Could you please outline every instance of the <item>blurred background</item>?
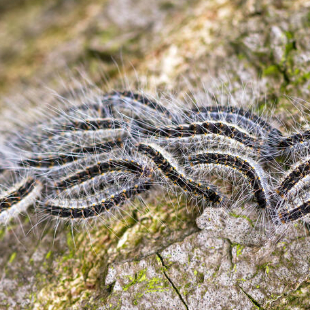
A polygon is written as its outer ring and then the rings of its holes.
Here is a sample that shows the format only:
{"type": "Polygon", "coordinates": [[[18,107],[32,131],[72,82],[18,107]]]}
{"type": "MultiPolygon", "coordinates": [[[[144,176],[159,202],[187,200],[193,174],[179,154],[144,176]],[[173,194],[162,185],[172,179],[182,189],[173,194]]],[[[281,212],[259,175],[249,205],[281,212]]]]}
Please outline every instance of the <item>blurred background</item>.
{"type": "MultiPolygon", "coordinates": [[[[121,84],[125,76],[128,81],[140,81],[149,89],[164,89],[175,91],[177,96],[190,87],[211,89],[215,96],[222,96],[224,88],[245,106],[255,98],[257,110],[275,107],[279,119],[288,124],[283,110],[289,107],[291,114],[296,112],[287,98],[299,97],[309,109],[310,91],[310,1],[302,0],[122,0],[44,0],[0,0],[0,104],[17,93],[29,95],[30,91],[44,92],[42,85],[58,90],[67,77],[78,75],[83,72],[100,87],[121,84]]],[[[45,227],[37,232],[28,219],[0,230],[0,309],[203,309],[199,289],[207,291],[209,285],[202,280],[210,267],[203,271],[191,270],[184,280],[184,269],[174,268],[175,288],[171,283],[158,256],[149,254],[198,232],[194,215],[187,214],[185,206],[174,207],[166,204],[164,197],[159,197],[146,213],[134,215],[137,220],[126,219],[110,228],[97,221],[88,231],[74,231],[74,238],[69,228],[54,234],[54,227],[45,227]],[[149,268],[154,273],[150,281],[144,272],[149,268]],[[111,262],[117,262],[117,271],[110,266],[111,262]]],[[[232,284],[223,284],[219,278],[216,291],[220,299],[207,309],[309,309],[309,280],[296,273],[290,283],[281,283],[271,275],[263,290],[257,282],[257,302],[238,290],[228,294],[232,284]]],[[[257,274],[268,274],[266,266],[258,269],[257,274]]],[[[217,281],[217,269],[213,275],[217,281]]]]}
{"type": "Polygon", "coordinates": [[[40,80],[52,87],[54,79],[78,66],[82,66],[86,73],[99,83],[99,72],[103,73],[111,80],[119,75],[117,65],[130,76],[134,69],[142,80],[145,74],[151,83],[157,87],[161,85],[173,89],[179,76],[196,79],[211,76],[239,84],[258,79],[263,93],[276,101],[281,93],[302,96],[305,100],[309,93],[309,32],[310,20],[309,1],[288,1],[282,0],[272,1],[238,0],[231,1],[219,0],[202,1],[198,0],[108,0],[104,1],[92,0],[52,0],[48,1],[32,0],[0,1],[0,90],[2,94],[16,91],[16,87],[33,87],[40,80]]]}

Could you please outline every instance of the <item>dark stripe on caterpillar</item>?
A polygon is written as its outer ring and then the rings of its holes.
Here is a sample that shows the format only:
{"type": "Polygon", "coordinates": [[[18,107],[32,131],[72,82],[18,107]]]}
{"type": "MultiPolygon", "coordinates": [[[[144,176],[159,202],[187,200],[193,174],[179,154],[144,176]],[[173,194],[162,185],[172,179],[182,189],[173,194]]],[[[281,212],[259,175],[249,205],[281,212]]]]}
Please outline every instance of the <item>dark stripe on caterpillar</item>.
{"type": "Polygon", "coordinates": [[[310,159],[307,159],[301,163],[296,166],[293,170],[289,171],[280,184],[276,191],[281,197],[283,197],[301,180],[310,173],[310,159]]]}
{"type": "Polygon", "coordinates": [[[297,133],[292,135],[291,136],[282,138],[278,143],[278,146],[281,148],[286,148],[293,147],[297,144],[301,144],[306,141],[309,141],[310,139],[310,130],[307,130],[301,133],[297,133]]]}
{"type": "Polygon", "coordinates": [[[27,177],[24,182],[23,181],[19,187],[8,192],[5,196],[0,198],[0,212],[9,208],[13,205],[19,202],[32,191],[36,182],[35,181],[33,177],[27,177]]]}
{"type": "Polygon", "coordinates": [[[254,190],[254,195],[258,204],[260,208],[270,208],[270,207],[266,192],[261,179],[254,166],[252,165],[246,160],[238,156],[222,153],[205,153],[194,155],[188,158],[191,165],[209,164],[222,165],[237,170],[247,177],[251,185],[254,190]]]}
{"type": "Polygon", "coordinates": [[[262,129],[273,135],[278,136],[282,136],[282,133],[277,129],[273,127],[266,121],[262,118],[256,115],[249,111],[244,109],[231,106],[218,105],[216,106],[197,107],[190,110],[191,113],[201,114],[205,114],[210,115],[210,113],[213,113],[213,117],[216,118],[218,113],[224,113],[227,120],[231,119],[229,115],[237,115],[243,118],[241,124],[246,121],[251,126],[259,125],[262,129]]]}
{"type": "Polygon", "coordinates": [[[71,131],[80,130],[88,130],[109,129],[116,129],[121,128],[125,126],[125,122],[116,119],[110,118],[105,118],[103,119],[89,119],[74,121],[68,124],[63,124],[58,127],[60,128],[56,130],[52,129],[48,132],[53,134],[64,131],[68,131],[73,130],[71,131]]]}
{"type": "Polygon", "coordinates": [[[203,135],[212,134],[221,135],[235,140],[249,147],[253,147],[259,152],[261,148],[261,143],[257,138],[253,137],[236,126],[228,123],[222,122],[204,121],[206,122],[198,123],[186,124],[175,126],[165,126],[153,129],[153,135],[155,136],[169,138],[178,138],[189,137],[197,135],[203,135]]]}
{"type": "Polygon", "coordinates": [[[127,170],[132,173],[135,173],[139,175],[145,175],[143,174],[151,175],[152,171],[148,169],[144,166],[136,161],[124,159],[117,159],[115,160],[110,160],[102,162],[98,162],[97,164],[90,166],[84,168],[86,169],[81,170],[70,176],[53,184],[54,188],[59,190],[63,189],[68,188],[76,184],[79,184],[96,176],[105,173],[109,171],[114,171],[127,170]]]}
{"type": "Polygon", "coordinates": [[[149,179],[147,179],[142,181],[140,180],[133,185],[126,187],[125,188],[103,200],[99,203],[84,207],[80,208],[73,208],[63,207],[59,205],[54,205],[49,201],[45,202],[42,207],[43,211],[48,214],[54,216],[62,218],[79,219],[84,219],[100,215],[102,213],[120,205],[127,201],[129,199],[137,195],[150,189],[151,183],[149,179]]]}
{"type": "Polygon", "coordinates": [[[212,186],[203,186],[202,184],[194,182],[194,181],[185,177],[184,174],[180,173],[176,167],[174,167],[159,149],[152,145],[141,143],[138,146],[138,151],[142,153],[147,155],[164,174],[176,185],[180,186],[184,190],[196,195],[202,195],[205,199],[213,202],[218,203],[222,201],[222,197],[216,192],[212,186]]]}
{"type": "Polygon", "coordinates": [[[66,133],[68,135],[68,139],[74,135],[72,134],[77,134],[82,133],[87,134],[88,131],[93,132],[100,130],[104,130],[125,129],[128,125],[123,121],[118,120],[111,118],[107,118],[105,119],[90,119],[74,121],[68,124],[62,124],[57,128],[53,128],[49,129],[49,128],[44,129],[45,132],[41,134],[36,138],[36,142],[39,144],[43,142],[47,142],[58,137],[58,136],[65,137],[66,133]]]}
{"type": "Polygon", "coordinates": [[[64,190],[59,193],[51,192],[46,194],[51,194],[60,199],[64,199],[70,197],[71,199],[75,197],[76,198],[86,197],[93,196],[100,192],[101,192],[110,188],[117,188],[121,184],[125,184],[140,177],[135,174],[126,171],[120,170],[122,171],[110,171],[107,173],[93,178],[89,180],[82,183],[82,185],[78,184],[74,186],[64,190]]]}
{"type": "Polygon", "coordinates": [[[92,144],[88,146],[78,147],[73,149],[66,154],[61,154],[57,156],[53,155],[47,156],[39,156],[33,157],[23,160],[18,163],[21,166],[29,166],[39,168],[51,168],[55,166],[64,165],[72,162],[82,158],[90,154],[104,153],[116,148],[122,148],[126,139],[118,138],[119,139],[112,140],[102,143],[92,144]]]}
{"type": "Polygon", "coordinates": [[[283,224],[291,222],[302,218],[310,213],[310,200],[308,200],[297,207],[293,209],[289,210],[282,211],[277,213],[279,219],[283,224]]]}
{"type": "MultiPolygon", "coordinates": [[[[33,139],[26,145],[22,147],[17,146],[16,148],[21,151],[18,162],[24,159],[34,159],[34,160],[38,157],[46,158],[51,156],[48,155],[52,155],[55,157],[62,154],[72,154],[72,151],[76,149],[81,149],[87,146],[91,147],[96,145],[108,142],[113,142],[110,140],[116,140],[120,138],[124,138],[129,135],[129,130],[125,130],[123,129],[111,129],[91,131],[65,131],[60,134],[54,135],[47,137],[40,136],[40,140],[38,139],[33,139]]],[[[78,154],[82,155],[82,151],[76,150],[78,154]]]]}

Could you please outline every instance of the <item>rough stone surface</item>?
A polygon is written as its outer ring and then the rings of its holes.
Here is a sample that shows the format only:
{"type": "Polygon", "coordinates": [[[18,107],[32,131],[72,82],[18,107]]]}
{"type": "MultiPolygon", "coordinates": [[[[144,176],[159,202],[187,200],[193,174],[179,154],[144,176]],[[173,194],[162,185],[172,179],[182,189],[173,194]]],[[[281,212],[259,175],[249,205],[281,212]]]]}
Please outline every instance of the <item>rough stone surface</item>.
{"type": "MultiPolygon", "coordinates": [[[[227,100],[254,107],[258,112],[274,110],[279,123],[284,129],[294,126],[296,121],[302,125],[308,120],[299,112],[299,108],[309,108],[310,82],[310,2],[303,0],[292,1],[224,0],[196,1],[97,0],[9,1],[0,1],[0,78],[1,106],[3,113],[13,106],[5,107],[5,101],[17,93],[27,96],[33,106],[50,96],[41,84],[58,89],[60,78],[68,82],[67,73],[72,77],[77,75],[76,66],[81,67],[101,88],[127,83],[133,87],[143,87],[152,94],[155,90],[170,90],[181,100],[190,89],[201,94],[201,98],[223,102],[227,100]],[[102,71],[109,82],[102,80],[102,71]],[[291,116],[286,118],[288,108],[291,116]],[[208,97],[205,91],[213,95],[208,97]]],[[[185,202],[163,197],[162,193],[154,192],[148,198],[148,209],[138,203],[136,209],[129,210],[127,216],[114,222],[88,222],[86,227],[60,226],[55,234],[53,222],[37,224],[33,211],[0,230],[0,309],[260,309],[284,309],[309,310],[310,298],[309,272],[310,268],[310,236],[307,226],[297,223],[280,231],[271,231],[251,208],[233,210],[229,213],[206,210],[202,215],[185,202]]]]}

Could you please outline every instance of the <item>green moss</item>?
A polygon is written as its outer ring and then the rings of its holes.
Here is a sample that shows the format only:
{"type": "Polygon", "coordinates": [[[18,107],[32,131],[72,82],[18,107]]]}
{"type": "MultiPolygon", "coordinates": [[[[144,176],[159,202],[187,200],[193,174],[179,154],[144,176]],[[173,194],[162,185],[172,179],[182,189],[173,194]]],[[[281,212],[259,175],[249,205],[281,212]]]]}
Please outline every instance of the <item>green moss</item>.
{"type": "Polygon", "coordinates": [[[247,220],[252,227],[254,227],[254,224],[252,220],[246,216],[241,214],[237,214],[233,212],[230,212],[229,215],[235,218],[243,218],[247,220]]]}
{"type": "Polygon", "coordinates": [[[2,227],[0,230],[0,240],[2,240],[5,235],[6,230],[5,227],[2,227]]]}
{"type": "Polygon", "coordinates": [[[292,32],[286,31],[285,33],[287,40],[287,42],[285,46],[284,60],[289,60],[287,59],[289,55],[292,51],[297,49],[296,46],[296,42],[294,38],[294,34],[292,32]]]}
{"type": "Polygon", "coordinates": [[[13,263],[14,259],[15,260],[17,253],[15,252],[13,252],[10,256],[8,263],[10,264],[13,263]]]}
{"type": "Polygon", "coordinates": [[[143,269],[138,272],[134,277],[130,276],[128,276],[130,282],[123,287],[123,291],[127,291],[128,290],[133,286],[140,283],[145,283],[141,286],[139,286],[139,292],[135,294],[133,305],[137,305],[139,301],[144,295],[148,293],[161,292],[169,291],[170,290],[168,280],[160,278],[154,277],[150,279],[147,278],[146,273],[147,269],[143,269]]]}
{"type": "Polygon", "coordinates": [[[241,255],[244,248],[245,247],[239,244],[237,244],[236,247],[236,255],[237,257],[241,255]]]}
{"type": "Polygon", "coordinates": [[[166,11],[166,10],[170,10],[171,9],[175,7],[173,6],[175,6],[173,2],[167,1],[163,2],[160,4],[160,9],[166,11]]]}
{"type": "Polygon", "coordinates": [[[46,254],[45,259],[48,260],[52,255],[52,251],[50,251],[46,254]]]}
{"type": "Polygon", "coordinates": [[[262,270],[267,274],[269,274],[271,266],[268,265],[270,264],[268,261],[267,263],[260,265],[257,266],[257,270],[262,270]]]}
{"type": "Polygon", "coordinates": [[[281,71],[280,73],[278,65],[274,65],[276,64],[272,65],[271,65],[266,68],[264,68],[262,72],[263,76],[268,76],[279,77],[281,75],[281,71]]]}
{"type": "Polygon", "coordinates": [[[130,282],[126,285],[123,287],[123,291],[127,291],[129,288],[137,283],[139,283],[145,281],[146,281],[146,273],[147,269],[142,269],[144,270],[139,271],[139,273],[135,275],[135,277],[128,276],[128,277],[130,280],[130,282]]]}

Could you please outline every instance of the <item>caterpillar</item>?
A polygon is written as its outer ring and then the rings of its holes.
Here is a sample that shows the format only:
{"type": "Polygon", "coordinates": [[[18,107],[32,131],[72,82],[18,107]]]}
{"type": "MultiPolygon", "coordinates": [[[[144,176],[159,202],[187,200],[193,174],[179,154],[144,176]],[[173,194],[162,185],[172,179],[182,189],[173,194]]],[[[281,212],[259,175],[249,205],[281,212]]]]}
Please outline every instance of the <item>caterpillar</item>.
{"type": "Polygon", "coordinates": [[[139,175],[143,175],[145,173],[152,173],[147,168],[138,162],[131,159],[110,159],[110,160],[99,162],[91,166],[88,166],[83,169],[78,171],[71,175],[65,177],[65,178],[58,181],[53,184],[53,187],[59,190],[70,187],[76,184],[80,184],[98,175],[102,175],[104,173],[112,171],[128,170],[129,171],[135,173],[139,175]]]}
{"type": "Polygon", "coordinates": [[[254,191],[254,195],[258,204],[261,209],[271,209],[272,207],[269,196],[269,187],[267,183],[265,174],[260,166],[256,163],[251,160],[243,158],[237,155],[219,152],[204,152],[204,153],[192,155],[188,159],[190,166],[201,165],[221,165],[226,167],[229,169],[233,169],[239,171],[244,177],[248,179],[254,191]]]}
{"type": "Polygon", "coordinates": [[[310,130],[306,130],[303,132],[295,133],[290,135],[286,137],[283,137],[276,142],[275,147],[279,150],[277,151],[283,153],[289,158],[295,160],[301,157],[307,156],[310,143],[310,130]]]}
{"type": "Polygon", "coordinates": [[[276,207],[277,211],[274,220],[276,224],[283,223],[283,224],[288,223],[304,217],[306,221],[306,216],[309,212],[309,208],[308,203],[309,199],[308,196],[310,173],[310,161],[309,156],[301,160],[294,165],[284,176],[280,181],[276,191],[280,198],[276,207]]]}
{"type": "Polygon", "coordinates": [[[117,171],[118,170],[113,170],[104,174],[94,177],[89,180],[85,181],[81,184],[77,184],[71,187],[66,188],[60,192],[58,191],[56,196],[60,198],[74,198],[85,197],[93,195],[100,191],[102,191],[112,186],[114,188],[118,187],[120,183],[121,184],[125,184],[133,181],[138,178],[136,174],[131,172],[127,170],[123,170],[117,171]]]}
{"type": "Polygon", "coordinates": [[[286,197],[284,196],[297,184],[308,175],[310,174],[310,158],[307,158],[297,163],[285,176],[276,190],[278,194],[282,197],[286,197]]]}
{"type": "Polygon", "coordinates": [[[211,201],[215,203],[220,203],[223,199],[215,189],[211,186],[206,186],[196,182],[186,177],[183,172],[179,170],[176,166],[171,163],[163,151],[158,146],[150,144],[140,143],[138,146],[138,150],[143,153],[150,157],[155,164],[157,168],[161,170],[166,177],[176,185],[180,186],[183,190],[188,191],[192,194],[196,195],[200,195],[208,201],[211,201]]]}
{"type": "Polygon", "coordinates": [[[299,192],[297,197],[290,197],[287,199],[283,199],[278,202],[277,208],[273,215],[272,219],[274,223],[278,226],[282,224],[285,224],[301,219],[305,222],[309,222],[310,204],[310,200],[308,192],[303,194],[299,192]]]}
{"type": "Polygon", "coordinates": [[[234,139],[239,142],[244,144],[249,147],[254,148],[257,152],[261,152],[261,143],[254,137],[245,132],[241,129],[234,125],[227,123],[216,121],[205,121],[201,123],[184,124],[176,126],[165,126],[156,128],[152,134],[153,136],[167,138],[184,138],[191,137],[197,135],[206,135],[211,134],[224,136],[231,139],[234,139]]]}
{"type": "Polygon", "coordinates": [[[94,98],[58,108],[53,116],[15,134],[15,138],[7,137],[4,142],[5,156],[10,160],[1,164],[1,174],[5,173],[9,162],[13,164],[11,168],[25,170],[26,179],[22,177],[23,183],[13,182],[14,186],[6,191],[0,199],[1,215],[23,203],[36,189],[40,190],[41,201],[38,209],[52,217],[68,219],[87,219],[120,207],[132,198],[149,190],[158,185],[162,188],[179,188],[201,202],[207,201],[216,206],[226,206],[227,199],[211,180],[218,177],[203,170],[205,166],[220,166],[232,175],[236,172],[250,185],[259,209],[266,210],[275,222],[287,223],[305,217],[309,212],[309,201],[301,189],[307,185],[310,168],[309,158],[305,158],[286,173],[283,179],[273,183],[268,181],[276,179],[272,164],[277,162],[281,149],[296,149],[310,138],[308,131],[285,137],[280,130],[263,118],[248,110],[227,105],[218,105],[187,108],[171,104],[167,107],[159,100],[131,91],[115,91],[105,94],[101,93],[94,98]],[[200,180],[193,178],[198,168],[200,180]],[[292,194],[298,194],[296,200],[292,194]]]}
{"type": "Polygon", "coordinates": [[[174,152],[178,154],[179,158],[186,158],[189,154],[202,152],[207,149],[211,150],[223,150],[229,148],[232,153],[236,153],[247,156],[255,160],[260,160],[260,154],[253,151],[253,148],[245,146],[245,145],[233,139],[226,139],[225,137],[218,135],[204,135],[202,136],[193,136],[185,138],[172,138],[168,140],[160,140],[156,141],[159,145],[170,151],[174,152]]]}
{"type": "Polygon", "coordinates": [[[141,193],[147,191],[151,187],[151,183],[149,179],[143,181],[139,180],[130,186],[128,186],[106,198],[101,199],[101,201],[95,198],[95,202],[85,201],[69,201],[68,205],[64,206],[64,202],[49,200],[45,201],[40,207],[43,212],[50,215],[58,218],[81,219],[85,219],[97,216],[114,208],[120,205],[129,199],[141,193]],[[78,207],[76,206],[78,203],[82,204],[78,207]]]}
{"type": "Polygon", "coordinates": [[[74,121],[68,124],[63,124],[59,126],[60,128],[49,130],[49,134],[61,133],[64,131],[74,131],[83,130],[88,131],[102,129],[122,128],[124,126],[123,122],[120,121],[115,119],[109,118],[105,118],[101,119],[86,119],[82,121],[74,121]]]}
{"type": "Polygon", "coordinates": [[[64,114],[70,113],[74,115],[78,111],[84,112],[87,111],[93,111],[97,113],[102,117],[106,117],[109,115],[114,115],[125,109],[129,114],[135,111],[140,111],[140,109],[144,109],[149,112],[159,114],[172,120],[173,120],[177,117],[171,111],[158,102],[147,97],[142,94],[127,90],[122,91],[113,91],[109,93],[103,95],[98,98],[99,102],[91,103],[83,103],[83,104],[71,107],[68,109],[64,110],[64,114]]]}
{"type": "Polygon", "coordinates": [[[300,219],[304,217],[310,213],[310,200],[307,201],[293,209],[288,211],[288,210],[280,212],[278,214],[279,220],[280,218],[281,223],[286,224],[286,223],[300,219]]]}
{"type": "Polygon", "coordinates": [[[42,189],[42,185],[40,181],[35,179],[32,175],[26,172],[18,171],[14,171],[4,170],[0,178],[1,183],[0,206],[0,223],[5,224],[9,222],[11,218],[15,217],[21,213],[27,210],[28,206],[34,203],[39,196],[42,189]]]}
{"type": "Polygon", "coordinates": [[[30,166],[38,168],[51,168],[57,166],[64,165],[80,159],[81,158],[93,154],[110,152],[114,149],[121,148],[123,147],[127,140],[127,138],[116,138],[116,139],[84,146],[76,147],[66,154],[34,156],[23,160],[17,163],[20,166],[30,166]]]}
{"type": "Polygon", "coordinates": [[[212,106],[196,107],[191,109],[187,114],[188,116],[193,117],[200,119],[206,119],[204,118],[215,120],[224,120],[230,123],[240,124],[240,126],[250,130],[251,134],[254,134],[262,136],[266,133],[275,137],[281,137],[282,133],[277,129],[273,127],[265,120],[249,111],[242,108],[232,107],[234,106],[215,105],[217,106],[212,106]]]}
{"type": "Polygon", "coordinates": [[[306,130],[305,132],[299,133],[294,134],[288,137],[282,138],[279,142],[279,147],[285,147],[283,148],[289,147],[293,147],[297,145],[295,144],[301,144],[305,142],[306,141],[310,140],[310,130],[306,130]]]}

